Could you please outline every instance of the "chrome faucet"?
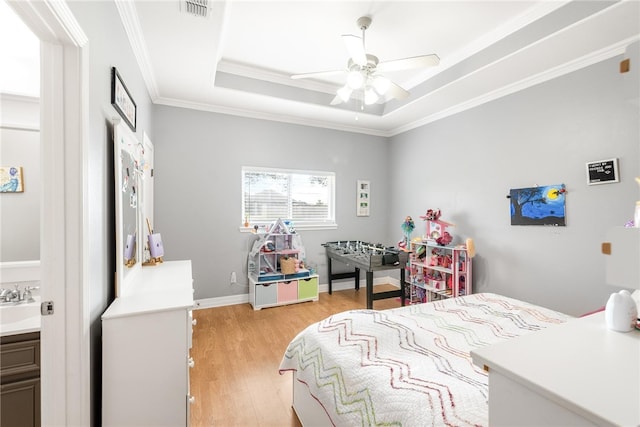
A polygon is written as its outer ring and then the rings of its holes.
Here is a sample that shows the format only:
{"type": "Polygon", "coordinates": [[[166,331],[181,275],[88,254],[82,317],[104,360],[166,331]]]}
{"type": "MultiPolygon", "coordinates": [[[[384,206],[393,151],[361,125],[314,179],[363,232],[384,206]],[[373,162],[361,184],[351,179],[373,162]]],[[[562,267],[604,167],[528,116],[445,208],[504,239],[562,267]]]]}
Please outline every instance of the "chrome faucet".
{"type": "Polygon", "coordinates": [[[15,284],[15,289],[8,289],[4,288],[0,289],[0,303],[7,303],[14,302],[12,303],[23,302],[31,302],[35,301],[32,295],[32,291],[40,288],[37,286],[27,286],[21,290],[18,284],[15,284]]]}
{"type": "Polygon", "coordinates": [[[15,289],[2,289],[0,293],[2,303],[3,302],[18,302],[20,299],[20,294],[19,285],[15,283],[15,289]]]}
{"type": "Polygon", "coordinates": [[[24,301],[29,302],[34,302],[35,300],[32,295],[32,290],[36,290],[40,288],[37,286],[28,286],[24,288],[20,301],[24,301]]]}

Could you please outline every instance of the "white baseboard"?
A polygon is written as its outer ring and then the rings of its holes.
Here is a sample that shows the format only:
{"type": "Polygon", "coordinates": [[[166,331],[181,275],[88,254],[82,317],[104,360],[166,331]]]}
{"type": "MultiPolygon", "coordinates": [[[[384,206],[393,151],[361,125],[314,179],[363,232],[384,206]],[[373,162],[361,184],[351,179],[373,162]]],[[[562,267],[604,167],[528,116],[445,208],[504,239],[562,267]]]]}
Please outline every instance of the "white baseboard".
{"type": "MultiPolygon", "coordinates": [[[[202,309],[226,306],[249,303],[249,294],[239,294],[230,296],[199,299],[194,301],[194,309],[202,309]]],[[[352,280],[342,280],[338,283],[334,282],[332,288],[333,291],[338,291],[351,289],[355,288],[352,280]]],[[[385,277],[374,278],[374,285],[383,284],[390,284],[400,288],[400,284],[398,279],[387,276],[385,277]]],[[[328,292],[328,284],[319,284],[319,292],[324,293],[328,292]]],[[[366,287],[366,280],[360,280],[360,288],[364,290],[366,287]]]]}

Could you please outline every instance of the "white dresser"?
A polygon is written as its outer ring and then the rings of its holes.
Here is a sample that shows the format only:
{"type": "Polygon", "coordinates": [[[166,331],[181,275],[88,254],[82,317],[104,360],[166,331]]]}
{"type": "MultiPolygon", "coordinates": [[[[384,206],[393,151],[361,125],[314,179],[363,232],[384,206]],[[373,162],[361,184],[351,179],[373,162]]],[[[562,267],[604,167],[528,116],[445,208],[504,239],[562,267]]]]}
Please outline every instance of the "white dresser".
{"type": "Polygon", "coordinates": [[[141,269],[136,278],[108,308],[102,316],[102,370],[102,425],[107,426],[177,426],[189,424],[189,369],[193,362],[188,355],[191,346],[193,293],[191,261],[172,261],[141,269]]]}
{"type": "Polygon", "coordinates": [[[489,426],[575,426],[579,425],[618,426],[640,426],[640,330],[624,333],[608,330],[605,323],[604,313],[600,312],[583,318],[575,319],[563,324],[472,351],[473,362],[489,372],[489,426]]]}

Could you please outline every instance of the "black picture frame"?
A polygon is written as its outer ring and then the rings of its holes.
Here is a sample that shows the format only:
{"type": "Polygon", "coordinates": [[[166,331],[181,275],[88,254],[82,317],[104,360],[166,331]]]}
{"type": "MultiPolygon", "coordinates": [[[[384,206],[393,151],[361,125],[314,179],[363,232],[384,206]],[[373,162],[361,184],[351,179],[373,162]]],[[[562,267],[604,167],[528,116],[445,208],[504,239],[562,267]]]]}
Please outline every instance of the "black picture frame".
{"type": "Polygon", "coordinates": [[[122,117],[127,124],[134,132],[136,131],[137,115],[137,106],[126,86],[122,78],[115,67],[112,67],[111,90],[111,103],[116,110],[122,117]]]}
{"type": "Polygon", "coordinates": [[[593,185],[615,183],[619,182],[618,158],[615,158],[608,159],[588,162],[586,163],[587,185],[593,185]]]}

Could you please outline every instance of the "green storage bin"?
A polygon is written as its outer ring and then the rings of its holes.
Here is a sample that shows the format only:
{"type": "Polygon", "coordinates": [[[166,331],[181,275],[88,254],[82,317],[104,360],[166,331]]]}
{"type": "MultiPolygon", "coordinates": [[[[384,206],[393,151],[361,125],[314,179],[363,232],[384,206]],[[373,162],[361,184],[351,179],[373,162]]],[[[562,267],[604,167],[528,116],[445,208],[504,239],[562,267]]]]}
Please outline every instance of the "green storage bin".
{"type": "Polygon", "coordinates": [[[298,279],[298,299],[305,299],[318,298],[318,277],[316,276],[314,277],[304,278],[298,279]]]}

